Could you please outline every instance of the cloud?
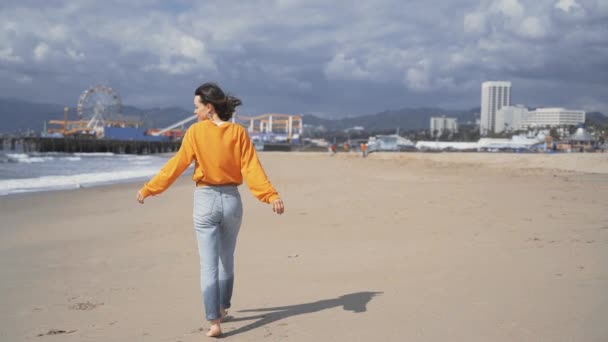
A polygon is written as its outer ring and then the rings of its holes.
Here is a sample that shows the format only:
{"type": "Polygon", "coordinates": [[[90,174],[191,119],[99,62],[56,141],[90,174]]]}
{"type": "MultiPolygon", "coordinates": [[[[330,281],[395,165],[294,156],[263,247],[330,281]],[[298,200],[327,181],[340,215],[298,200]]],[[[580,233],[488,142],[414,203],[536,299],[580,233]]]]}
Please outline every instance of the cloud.
{"type": "Polygon", "coordinates": [[[85,53],[77,51],[69,47],[67,47],[65,51],[66,53],[69,57],[71,59],[74,61],[83,61],[86,57],[85,53]]]}
{"type": "Polygon", "coordinates": [[[33,81],[32,77],[31,77],[27,75],[20,75],[16,77],[15,80],[17,83],[24,84],[30,83],[33,81]]]}
{"type": "Polygon", "coordinates": [[[8,47],[4,48],[0,48],[0,61],[2,61],[10,63],[19,63],[23,61],[24,60],[20,57],[15,55],[12,47],[8,47]]]}
{"type": "Polygon", "coordinates": [[[493,5],[494,9],[500,12],[506,16],[513,18],[517,18],[521,17],[524,13],[524,8],[521,3],[517,0],[499,0],[493,5]]]}
{"type": "Polygon", "coordinates": [[[423,91],[428,90],[431,86],[430,64],[428,60],[423,60],[419,62],[418,61],[417,65],[412,67],[407,70],[406,75],[405,82],[408,88],[418,91],[423,91]]]}
{"type": "Polygon", "coordinates": [[[479,12],[473,12],[475,13],[470,13],[465,16],[464,21],[464,28],[465,32],[469,32],[476,33],[480,34],[486,32],[486,19],[484,14],[479,12]]]}
{"type": "Polygon", "coordinates": [[[407,70],[406,77],[406,83],[409,88],[413,90],[423,91],[430,89],[430,77],[427,69],[421,68],[411,68],[407,70]]]}
{"type": "Polygon", "coordinates": [[[604,16],[608,16],[608,2],[604,0],[596,0],[594,6],[593,6],[597,11],[598,14],[604,16]]]}
{"type": "Polygon", "coordinates": [[[68,28],[61,24],[55,25],[50,25],[49,29],[43,32],[41,32],[41,36],[47,41],[58,43],[63,43],[67,41],[69,37],[68,36],[68,28]]]}
{"type": "Polygon", "coordinates": [[[116,45],[124,58],[131,58],[142,55],[147,54],[140,65],[140,70],[144,72],[154,71],[171,75],[186,74],[197,69],[208,71],[216,71],[216,66],[214,58],[207,50],[205,43],[200,39],[192,35],[176,24],[175,20],[169,20],[158,13],[153,13],[149,16],[136,21],[126,18],[102,24],[97,34],[109,45],[116,45]]]}
{"type": "Polygon", "coordinates": [[[343,53],[338,53],[325,65],[324,72],[329,79],[344,80],[366,80],[370,78],[370,73],[362,68],[356,60],[352,57],[348,57],[343,53]]]}
{"type": "Polygon", "coordinates": [[[555,7],[564,11],[565,12],[570,12],[572,8],[573,9],[580,8],[580,5],[575,1],[577,0],[558,0],[556,4],[555,3],[555,7]]]}
{"type": "Polygon", "coordinates": [[[35,60],[39,61],[43,61],[48,57],[50,53],[50,49],[49,45],[43,42],[41,43],[40,43],[34,48],[33,52],[35,60]]]}
{"type": "Polygon", "coordinates": [[[540,19],[536,17],[531,16],[524,19],[519,27],[518,31],[522,36],[532,38],[536,38],[534,39],[545,37],[546,31],[540,19]]]}
{"type": "Polygon", "coordinates": [[[83,89],[99,82],[110,84],[121,93],[125,103],[143,106],[174,105],[188,106],[193,88],[207,79],[216,81],[243,98],[245,111],[283,110],[293,112],[319,112],[337,115],[375,112],[389,107],[428,105],[468,108],[479,105],[479,84],[486,79],[513,80],[514,101],[548,105],[582,106],[583,102],[602,104],[608,89],[608,53],[605,42],[608,0],[455,0],[441,2],[378,0],[353,6],[351,1],[290,0],[233,2],[222,3],[184,0],[169,2],[158,0],[121,2],[117,0],[95,1],[50,0],[43,3],[31,0],[5,0],[0,5],[0,86],[5,96],[26,98],[35,91],[42,101],[72,104],[83,89]],[[382,108],[365,98],[383,98],[382,108]],[[554,90],[543,91],[536,86],[554,90]]]}

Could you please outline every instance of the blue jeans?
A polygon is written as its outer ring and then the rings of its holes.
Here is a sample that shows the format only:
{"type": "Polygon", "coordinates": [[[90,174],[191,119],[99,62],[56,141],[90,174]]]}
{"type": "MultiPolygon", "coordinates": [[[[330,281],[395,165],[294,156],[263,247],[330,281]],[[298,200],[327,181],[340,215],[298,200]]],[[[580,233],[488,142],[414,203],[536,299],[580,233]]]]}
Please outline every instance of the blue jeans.
{"type": "Polygon", "coordinates": [[[243,213],[243,208],[238,188],[232,184],[223,186],[207,186],[197,187],[194,193],[193,221],[197,239],[200,259],[201,277],[201,288],[203,295],[203,301],[207,320],[215,320],[220,318],[220,310],[230,308],[234,281],[234,253],[243,213]]]}

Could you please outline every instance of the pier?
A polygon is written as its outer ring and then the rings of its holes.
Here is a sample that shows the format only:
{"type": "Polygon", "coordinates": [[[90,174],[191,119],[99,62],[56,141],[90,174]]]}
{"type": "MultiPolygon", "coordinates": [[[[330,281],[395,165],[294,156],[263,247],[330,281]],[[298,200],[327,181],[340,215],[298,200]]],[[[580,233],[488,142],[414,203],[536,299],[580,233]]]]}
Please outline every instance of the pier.
{"type": "Polygon", "coordinates": [[[294,146],[292,144],[286,143],[265,143],[264,146],[263,151],[277,151],[288,152],[294,150],[294,146]]]}
{"type": "Polygon", "coordinates": [[[24,153],[39,152],[85,153],[104,153],[127,154],[138,154],[140,155],[162,153],[168,153],[177,151],[181,145],[181,141],[141,141],[77,138],[72,137],[68,138],[26,137],[11,137],[7,138],[3,138],[0,145],[0,150],[11,151],[15,151],[19,145],[24,153]]]}

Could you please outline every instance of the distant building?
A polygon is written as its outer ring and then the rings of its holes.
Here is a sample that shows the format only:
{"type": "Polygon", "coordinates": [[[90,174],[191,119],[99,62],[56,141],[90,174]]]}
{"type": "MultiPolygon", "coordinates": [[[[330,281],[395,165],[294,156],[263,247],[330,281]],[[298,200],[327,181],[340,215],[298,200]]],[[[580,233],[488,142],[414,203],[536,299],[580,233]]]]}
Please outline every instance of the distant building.
{"type": "Polygon", "coordinates": [[[562,108],[541,108],[531,111],[523,106],[520,105],[516,106],[506,106],[497,111],[494,132],[499,133],[505,131],[513,131],[531,128],[553,127],[577,125],[585,122],[585,112],[578,110],[569,110],[562,108]]]}
{"type": "Polygon", "coordinates": [[[577,110],[570,110],[562,108],[539,108],[533,111],[529,111],[527,117],[522,121],[521,126],[522,128],[537,127],[543,127],[548,126],[552,127],[561,126],[567,126],[583,124],[585,121],[586,115],[585,111],[577,110]]]}
{"type": "Polygon", "coordinates": [[[503,81],[490,81],[482,83],[481,100],[480,129],[480,135],[486,135],[491,132],[495,132],[496,118],[496,112],[503,107],[511,105],[511,82],[503,81]]]}
{"type": "Polygon", "coordinates": [[[514,131],[522,129],[522,124],[524,120],[528,117],[529,113],[527,108],[521,105],[515,106],[506,106],[499,109],[496,113],[496,117],[494,129],[495,133],[507,132],[514,131]]]}
{"type": "Polygon", "coordinates": [[[458,126],[456,118],[448,118],[443,116],[441,117],[431,117],[430,122],[430,133],[434,136],[440,136],[443,132],[456,133],[458,132],[458,126]]]}
{"type": "Polygon", "coordinates": [[[588,151],[594,151],[595,147],[602,149],[602,147],[597,144],[594,137],[586,131],[583,127],[579,127],[574,134],[570,135],[568,141],[569,145],[569,150],[572,151],[572,150],[581,152],[588,151]]]}

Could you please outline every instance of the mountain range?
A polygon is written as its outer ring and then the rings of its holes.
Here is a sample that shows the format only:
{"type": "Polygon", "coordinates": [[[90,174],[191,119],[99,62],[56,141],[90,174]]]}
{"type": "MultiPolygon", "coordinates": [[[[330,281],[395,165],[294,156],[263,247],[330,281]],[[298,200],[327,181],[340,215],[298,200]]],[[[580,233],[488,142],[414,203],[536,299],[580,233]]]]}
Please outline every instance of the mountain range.
{"type": "MultiPolygon", "coordinates": [[[[0,98],[0,133],[17,133],[29,131],[40,132],[44,129],[44,123],[50,120],[63,120],[64,116],[64,106],[55,104],[37,103],[14,99],[0,98]]],[[[191,111],[176,107],[142,109],[132,106],[122,106],[120,119],[134,121],[142,121],[145,128],[156,127],[165,127],[178,121],[182,120],[190,115],[191,111]]],[[[68,120],[77,120],[78,118],[76,107],[68,107],[68,120]]]]}
{"type": "MultiPolygon", "coordinates": [[[[341,130],[361,126],[370,131],[378,131],[398,128],[404,131],[413,130],[428,129],[430,124],[430,118],[434,116],[443,116],[457,118],[460,125],[467,124],[474,124],[479,117],[479,107],[468,110],[451,110],[429,107],[427,108],[405,108],[394,110],[387,110],[374,114],[336,119],[327,119],[312,115],[303,115],[304,124],[315,126],[322,126],[329,130],[341,130]]],[[[43,130],[44,122],[50,120],[63,120],[64,105],[37,103],[14,99],[0,98],[0,133],[18,133],[28,131],[39,132],[43,130]]],[[[154,127],[159,128],[165,127],[190,116],[192,111],[177,107],[155,108],[143,109],[131,106],[122,106],[122,118],[128,120],[143,121],[146,128],[154,127]]],[[[608,117],[598,112],[590,112],[586,114],[588,123],[608,125],[608,117]]],[[[68,108],[68,120],[76,120],[77,116],[75,108],[68,108]]]]}
{"type": "Polygon", "coordinates": [[[374,114],[330,120],[311,115],[303,115],[303,123],[315,126],[322,126],[329,130],[341,130],[361,126],[370,131],[378,131],[390,129],[415,130],[428,129],[430,125],[430,117],[443,116],[456,118],[459,124],[474,124],[475,120],[479,118],[479,108],[474,108],[470,110],[449,110],[429,107],[427,108],[405,108],[394,110],[387,110],[374,114]]]}

